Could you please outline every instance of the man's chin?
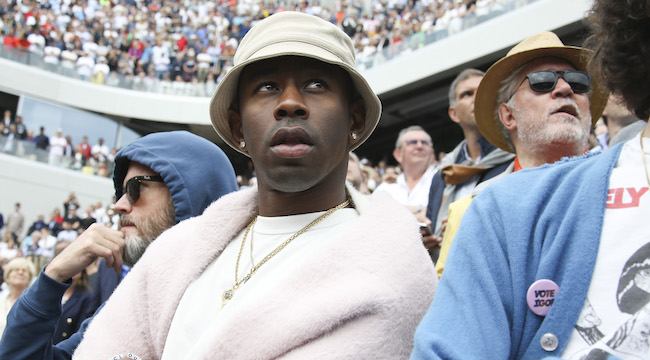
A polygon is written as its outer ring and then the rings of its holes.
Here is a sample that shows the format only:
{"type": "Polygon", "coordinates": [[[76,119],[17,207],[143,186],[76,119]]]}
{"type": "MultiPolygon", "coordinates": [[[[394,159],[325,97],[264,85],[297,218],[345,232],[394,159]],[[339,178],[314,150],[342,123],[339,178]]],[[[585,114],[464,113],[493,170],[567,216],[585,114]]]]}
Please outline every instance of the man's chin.
{"type": "Polygon", "coordinates": [[[130,267],[134,266],[144,253],[148,245],[146,241],[139,236],[135,235],[125,235],[125,241],[126,245],[123,251],[122,258],[124,264],[130,267]]]}

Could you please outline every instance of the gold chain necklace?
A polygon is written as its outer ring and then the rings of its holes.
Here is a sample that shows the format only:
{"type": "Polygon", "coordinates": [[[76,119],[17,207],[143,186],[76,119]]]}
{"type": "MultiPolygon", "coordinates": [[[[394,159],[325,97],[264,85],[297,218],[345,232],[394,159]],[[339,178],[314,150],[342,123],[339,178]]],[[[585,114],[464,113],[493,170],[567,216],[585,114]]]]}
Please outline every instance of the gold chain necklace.
{"type": "Polygon", "coordinates": [[[646,157],[644,147],[644,142],[643,140],[645,136],[645,132],[646,128],[645,127],[643,131],[641,134],[641,140],[642,158],[644,166],[646,177],[648,181],[649,187],[650,185],[650,174],[648,171],[648,167],[646,161],[646,157]]]}
{"type": "Polygon", "coordinates": [[[233,298],[236,290],[243,284],[248,281],[257,270],[269,260],[287,246],[293,240],[338,210],[342,208],[346,207],[350,204],[350,200],[346,200],[345,202],[331,209],[301,229],[277,247],[263,258],[261,262],[253,266],[249,273],[242,279],[238,281],[238,272],[240,257],[241,257],[246,239],[250,230],[254,225],[257,219],[257,217],[247,226],[237,258],[235,270],[235,283],[232,288],[224,290],[222,297],[222,304],[221,309],[225,306],[227,302],[233,298]]]}

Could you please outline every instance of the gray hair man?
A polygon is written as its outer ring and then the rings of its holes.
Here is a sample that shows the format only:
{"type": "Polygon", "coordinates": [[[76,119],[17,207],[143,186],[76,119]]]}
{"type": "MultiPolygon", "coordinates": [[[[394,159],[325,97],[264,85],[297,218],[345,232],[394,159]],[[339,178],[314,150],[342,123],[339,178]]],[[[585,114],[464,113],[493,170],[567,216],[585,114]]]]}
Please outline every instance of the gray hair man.
{"type": "Polygon", "coordinates": [[[449,90],[449,107],[448,112],[450,119],[461,127],[465,138],[450,152],[441,160],[440,171],[433,177],[430,190],[426,216],[430,220],[435,242],[427,244],[434,260],[436,260],[443,232],[443,225],[447,217],[449,204],[458,199],[470,193],[477,184],[492,178],[504,171],[515,156],[509,153],[497,148],[482,136],[476,123],[475,108],[475,99],[477,90],[484,74],[481,70],[468,68],[459,73],[452,83],[449,90]]]}

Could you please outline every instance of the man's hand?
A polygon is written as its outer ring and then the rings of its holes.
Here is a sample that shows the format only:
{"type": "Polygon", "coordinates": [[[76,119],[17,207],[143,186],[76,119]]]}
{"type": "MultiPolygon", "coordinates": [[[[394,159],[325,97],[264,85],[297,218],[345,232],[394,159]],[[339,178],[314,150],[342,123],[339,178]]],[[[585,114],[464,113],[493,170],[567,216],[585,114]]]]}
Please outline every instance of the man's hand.
{"type": "Polygon", "coordinates": [[[442,237],[435,235],[430,234],[428,235],[424,235],[422,236],[422,240],[424,245],[430,252],[433,250],[440,248],[442,240],[442,237]]]}
{"type": "Polygon", "coordinates": [[[98,258],[102,257],[106,259],[106,263],[108,267],[112,267],[119,273],[121,272],[122,258],[122,252],[125,246],[125,242],[123,233],[98,224],[93,224],[58,255],[53,259],[45,269],[45,274],[57,281],[61,282],[65,282],[88,266],[98,258]]]}

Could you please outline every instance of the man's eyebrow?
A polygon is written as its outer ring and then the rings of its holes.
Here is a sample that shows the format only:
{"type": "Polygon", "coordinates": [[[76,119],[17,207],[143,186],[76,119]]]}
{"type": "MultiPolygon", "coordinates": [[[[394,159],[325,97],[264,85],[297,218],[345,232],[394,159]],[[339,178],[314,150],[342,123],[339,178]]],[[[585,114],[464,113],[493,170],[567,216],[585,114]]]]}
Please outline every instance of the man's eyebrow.
{"type": "Polygon", "coordinates": [[[249,71],[246,75],[245,79],[252,80],[257,80],[261,78],[268,77],[273,76],[271,75],[277,74],[277,69],[274,68],[269,66],[264,66],[266,67],[255,69],[254,73],[249,71]]]}

